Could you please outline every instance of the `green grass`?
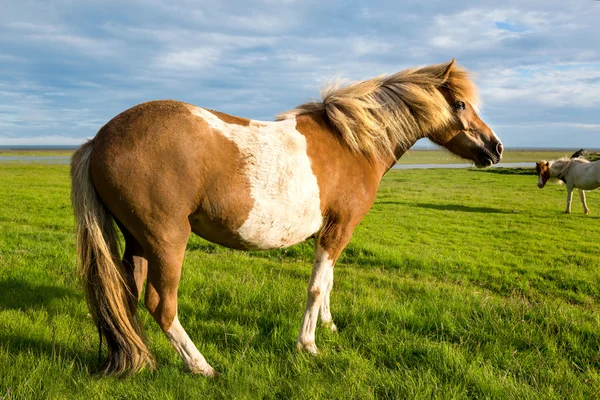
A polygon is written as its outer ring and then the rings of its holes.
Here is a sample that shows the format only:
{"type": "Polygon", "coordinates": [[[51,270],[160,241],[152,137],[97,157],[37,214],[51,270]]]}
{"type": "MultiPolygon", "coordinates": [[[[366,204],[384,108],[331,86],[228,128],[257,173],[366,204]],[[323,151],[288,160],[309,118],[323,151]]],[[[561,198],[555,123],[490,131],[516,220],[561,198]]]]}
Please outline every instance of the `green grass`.
{"type": "Polygon", "coordinates": [[[179,298],[181,322],[208,360],[223,376],[213,381],[184,373],[181,360],[145,310],[140,312],[159,366],[156,372],[147,371],[126,380],[94,377],[98,341],[76,278],[73,228],[67,166],[0,164],[0,398],[14,399],[113,398],[175,399],[186,398],[503,398],[524,399],[600,398],[600,272],[598,262],[600,231],[600,196],[592,191],[587,197],[593,215],[585,216],[576,198],[572,215],[564,215],[565,186],[551,185],[539,191],[536,177],[527,170],[427,170],[391,171],[383,180],[375,206],[361,224],[337,265],[331,310],[340,333],[317,328],[317,343],[322,353],[315,357],[296,352],[295,343],[303,311],[312,255],[311,242],[285,250],[264,252],[235,252],[192,237],[187,250],[179,298]]]}

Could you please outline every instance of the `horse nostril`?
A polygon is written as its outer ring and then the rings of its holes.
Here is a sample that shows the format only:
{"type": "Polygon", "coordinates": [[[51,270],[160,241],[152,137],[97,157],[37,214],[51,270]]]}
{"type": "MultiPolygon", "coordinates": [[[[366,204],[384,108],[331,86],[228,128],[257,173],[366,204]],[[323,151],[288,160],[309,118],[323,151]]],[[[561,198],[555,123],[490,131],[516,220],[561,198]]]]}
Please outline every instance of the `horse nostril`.
{"type": "Polygon", "coordinates": [[[501,157],[503,150],[503,146],[501,142],[499,142],[496,147],[497,154],[498,153],[501,157]]]}

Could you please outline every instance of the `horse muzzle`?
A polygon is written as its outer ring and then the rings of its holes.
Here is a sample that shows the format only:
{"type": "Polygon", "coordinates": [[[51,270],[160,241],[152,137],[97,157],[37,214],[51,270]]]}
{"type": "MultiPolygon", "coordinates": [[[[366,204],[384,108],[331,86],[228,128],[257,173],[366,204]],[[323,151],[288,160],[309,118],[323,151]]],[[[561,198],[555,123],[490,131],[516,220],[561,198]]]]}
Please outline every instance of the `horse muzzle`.
{"type": "Polygon", "coordinates": [[[480,147],[481,152],[480,156],[475,161],[476,167],[480,168],[484,168],[500,162],[502,158],[503,146],[501,142],[497,141],[497,142],[486,144],[480,147]]]}

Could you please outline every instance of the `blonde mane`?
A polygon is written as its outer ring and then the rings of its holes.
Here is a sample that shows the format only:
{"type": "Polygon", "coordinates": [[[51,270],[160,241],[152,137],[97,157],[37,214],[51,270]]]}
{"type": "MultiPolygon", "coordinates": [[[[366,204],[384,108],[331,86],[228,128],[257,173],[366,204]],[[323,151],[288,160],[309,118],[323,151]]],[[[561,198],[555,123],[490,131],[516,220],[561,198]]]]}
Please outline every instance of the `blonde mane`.
{"type": "Polygon", "coordinates": [[[590,163],[590,161],[586,159],[582,158],[574,158],[562,157],[558,159],[550,162],[550,171],[552,177],[556,177],[564,175],[572,163],[590,163]]]}
{"type": "Polygon", "coordinates": [[[452,98],[470,103],[475,108],[479,103],[476,88],[468,72],[452,62],[404,70],[388,76],[381,76],[368,80],[356,82],[343,86],[337,82],[321,90],[322,100],[308,102],[277,116],[277,121],[313,113],[324,113],[339,135],[340,139],[354,152],[361,153],[370,158],[383,159],[393,156],[397,147],[407,150],[418,139],[450,124],[455,118],[451,107],[438,88],[443,87],[448,90],[452,98]]]}

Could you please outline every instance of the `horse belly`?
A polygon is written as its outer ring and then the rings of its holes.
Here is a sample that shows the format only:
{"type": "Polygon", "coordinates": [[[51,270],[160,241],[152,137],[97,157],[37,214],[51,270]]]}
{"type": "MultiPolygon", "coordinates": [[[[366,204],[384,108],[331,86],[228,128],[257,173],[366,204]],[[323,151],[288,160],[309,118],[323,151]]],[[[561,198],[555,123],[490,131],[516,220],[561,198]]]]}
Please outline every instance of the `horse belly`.
{"type": "Polygon", "coordinates": [[[255,206],[247,219],[237,232],[241,238],[253,248],[266,249],[287,247],[301,242],[312,236],[320,229],[322,222],[321,211],[310,204],[315,200],[309,196],[302,196],[292,199],[284,197],[280,199],[271,199],[267,196],[255,198],[255,206]]]}
{"type": "Polygon", "coordinates": [[[600,185],[600,176],[595,176],[593,168],[588,170],[584,170],[580,175],[574,177],[575,187],[584,190],[588,191],[597,189],[600,185]]]}
{"type": "Polygon", "coordinates": [[[299,243],[313,236],[321,227],[322,217],[320,211],[306,205],[314,200],[307,197],[295,199],[295,202],[286,202],[281,199],[269,201],[260,198],[255,200],[251,209],[240,224],[240,212],[235,199],[226,198],[214,199],[211,206],[202,206],[188,218],[193,232],[206,240],[231,248],[245,250],[283,248],[299,243]],[[208,210],[220,209],[217,214],[208,210]]]}

